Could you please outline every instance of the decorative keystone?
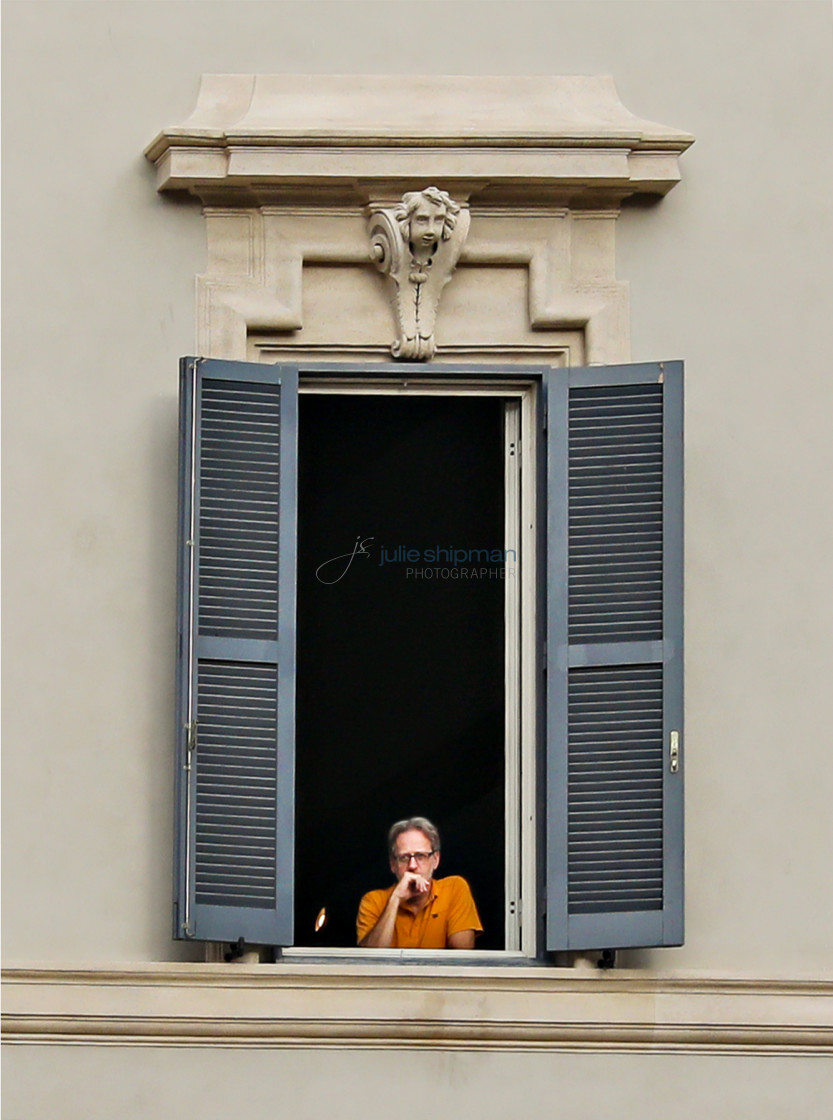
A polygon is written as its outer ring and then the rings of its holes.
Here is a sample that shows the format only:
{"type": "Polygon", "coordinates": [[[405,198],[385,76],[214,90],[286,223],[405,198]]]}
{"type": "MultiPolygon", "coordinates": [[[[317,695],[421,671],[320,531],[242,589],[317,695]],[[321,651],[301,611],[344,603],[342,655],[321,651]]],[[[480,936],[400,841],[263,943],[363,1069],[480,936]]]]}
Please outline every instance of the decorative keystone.
{"type": "Polygon", "coordinates": [[[437,312],[442,291],[451,278],[467,237],[470,221],[470,211],[453,200],[446,192],[430,186],[421,191],[407,192],[396,207],[374,209],[369,222],[371,255],[379,270],[390,277],[392,302],[398,333],[390,349],[395,358],[422,361],[432,358],[436,349],[434,334],[437,312]]]}

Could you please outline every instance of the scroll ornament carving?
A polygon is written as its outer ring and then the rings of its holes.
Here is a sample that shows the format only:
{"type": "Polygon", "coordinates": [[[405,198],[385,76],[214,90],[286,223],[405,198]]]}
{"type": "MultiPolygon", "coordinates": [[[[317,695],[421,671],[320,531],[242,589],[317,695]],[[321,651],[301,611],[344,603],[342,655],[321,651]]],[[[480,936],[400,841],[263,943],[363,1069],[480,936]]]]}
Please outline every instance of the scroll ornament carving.
{"type": "Polygon", "coordinates": [[[437,312],[442,291],[451,278],[465,242],[470,222],[470,213],[443,191],[431,186],[421,191],[407,192],[396,207],[376,209],[370,218],[369,229],[372,257],[380,271],[388,275],[391,282],[391,294],[398,334],[390,349],[395,358],[423,361],[433,357],[436,347],[434,335],[437,312]]]}

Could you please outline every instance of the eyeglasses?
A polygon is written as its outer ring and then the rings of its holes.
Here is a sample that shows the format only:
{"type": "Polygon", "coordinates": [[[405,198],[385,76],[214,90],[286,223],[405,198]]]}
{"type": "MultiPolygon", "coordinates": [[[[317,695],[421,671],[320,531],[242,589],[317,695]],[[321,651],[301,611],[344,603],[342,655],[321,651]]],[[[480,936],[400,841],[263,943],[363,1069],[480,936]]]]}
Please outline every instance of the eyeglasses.
{"type": "Polygon", "coordinates": [[[398,854],[393,857],[398,864],[402,866],[407,866],[413,859],[419,864],[425,864],[435,854],[435,850],[427,852],[419,852],[398,854]]]}

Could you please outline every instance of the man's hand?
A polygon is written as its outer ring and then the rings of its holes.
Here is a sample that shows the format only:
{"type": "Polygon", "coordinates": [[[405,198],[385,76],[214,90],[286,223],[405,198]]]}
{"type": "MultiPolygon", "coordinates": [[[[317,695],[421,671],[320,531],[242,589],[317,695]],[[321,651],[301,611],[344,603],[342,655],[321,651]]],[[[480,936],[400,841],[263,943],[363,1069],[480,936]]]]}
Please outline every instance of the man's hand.
{"type": "Polygon", "coordinates": [[[387,948],[392,946],[396,917],[400,904],[414,903],[427,895],[431,888],[431,880],[418,873],[405,871],[392,891],[385,908],[374,927],[359,944],[362,947],[372,947],[387,948]]]}
{"type": "Polygon", "coordinates": [[[392,895],[399,903],[417,899],[421,895],[429,891],[431,886],[430,880],[418,873],[406,871],[396,885],[392,895]]]}

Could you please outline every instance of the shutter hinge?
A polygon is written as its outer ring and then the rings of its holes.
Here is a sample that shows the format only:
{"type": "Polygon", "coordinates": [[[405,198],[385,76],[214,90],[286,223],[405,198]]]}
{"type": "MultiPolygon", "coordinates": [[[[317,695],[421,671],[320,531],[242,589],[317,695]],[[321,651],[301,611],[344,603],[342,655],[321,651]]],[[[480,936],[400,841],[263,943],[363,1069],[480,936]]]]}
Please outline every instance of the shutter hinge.
{"type": "MultiPolygon", "coordinates": [[[[186,799],[187,807],[186,844],[186,853],[190,850],[191,818],[191,789],[190,776],[192,768],[192,758],[197,746],[197,721],[193,720],[185,724],[186,736],[186,757],[184,769],[188,775],[186,799]]],[[[181,926],[182,936],[186,939],[194,939],[195,933],[191,913],[189,890],[189,885],[186,881],[185,888],[186,893],[185,918],[181,926]]],[[[186,855],[186,880],[190,877],[188,853],[186,855]]]]}
{"type": "Polygon", "coordinates": [[[680,748],[679,743],[680,735],[679,731],[671,731],[670,736],[669,761],[670,773],[677,773],[679,769],[679,762],[680,748]]]}
{"type": "Polygon", "coordinates": [[[186,742],[186,747],[188,754],[188,758],[186,768],[190,767],[190,756],[196,751],[197,745],[197,720],[193,720],[185,725],[187,737],[186,742]]]}
{"type": "Polygon", "coordinates": [[[191,923],[180,919],[179,914],[179,902],[174,902],[174,921],[175,927],[184,938],[193,938],[194,934],[194,930],[191,923]]]}

